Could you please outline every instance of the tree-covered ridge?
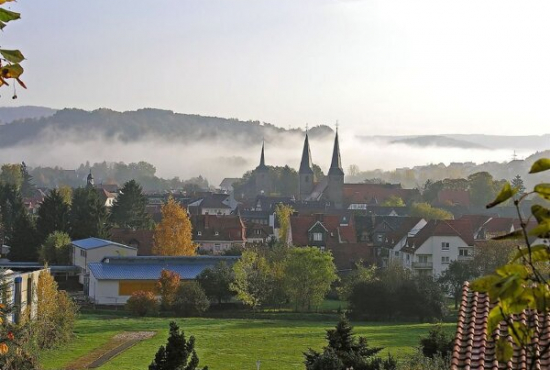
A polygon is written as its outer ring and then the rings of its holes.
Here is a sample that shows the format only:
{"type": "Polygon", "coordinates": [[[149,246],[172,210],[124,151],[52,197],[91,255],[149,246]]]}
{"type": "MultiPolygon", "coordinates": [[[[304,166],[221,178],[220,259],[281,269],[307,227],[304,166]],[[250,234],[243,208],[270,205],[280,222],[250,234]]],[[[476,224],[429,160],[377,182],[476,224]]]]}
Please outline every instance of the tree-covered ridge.
{"type": "MultiPolygon", "coordinates": [[[[255,121],[243,121],[232,118],[207,117],[198,115],[174,113],[174,111],[147,108],[134,111],[119,112],[108,109],[100,109],[92,111],[88,111],[77,109],[63,109],[48,117],[34,118],[19,120],[0,126],[0,147],[7,147],[41,141],[45,136],[57,139],[82,140],[97,138],[108,140],[113,139],[124,142],[131,142],[149,139],[155,139],[171,142],[189,143],[199,140],[231,139],[248,143],[252,140],[256,142],[283,134],[302,134],[302,129],[284,129],[265,122],[255,121]]],[[[324,137],[332,134],[332,129],[327,126],[321,125],[310,129],[308,134],[312,137],[324,137]]]]}

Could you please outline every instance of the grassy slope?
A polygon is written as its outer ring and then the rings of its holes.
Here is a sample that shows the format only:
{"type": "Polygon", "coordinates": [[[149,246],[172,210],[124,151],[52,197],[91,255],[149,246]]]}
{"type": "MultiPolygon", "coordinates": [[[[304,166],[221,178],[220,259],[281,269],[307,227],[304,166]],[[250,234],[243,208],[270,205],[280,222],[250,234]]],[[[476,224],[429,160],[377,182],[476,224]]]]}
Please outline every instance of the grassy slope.
{"type": "MultiPolygon", "coordinates": [[[[317,322],[297,320],[235,319],[188,318],[176,320],[188,336],[194,334],[201,364],[209,366],[210,370],[253,369],[258,358],[262,361],[261,370],[290,369],[303,369],[303,353],[309,347],[320,349],[325,343],[324,338],[325,330],[334,326],[335,322],[317,322]]],[[[67,364],[91,350],[105,343],[115,334],[122,331],[154,330],[159,332],[154,338],[140,343],[117,357],[99,369],[106,370],[138,370],[146,369],[160,345],[165,343],[167,338],[169,318],[151,318],[139,319],[100,315],[82,315],[77,323],[75,340],[66,347],[44,353],[41,359],[45,369],[61,369],[67,364]]],[[[429,329],[430,324],[380,323],[353,323],[356,334],[366,336],[371,345],[387,347],[382,353],[390,352],[398,358],[411,352],[418,343],[419,337],[425,335],[429,329]]],[[[453,333],[455,324],[444,324],[449,331],[453,333]]]]}

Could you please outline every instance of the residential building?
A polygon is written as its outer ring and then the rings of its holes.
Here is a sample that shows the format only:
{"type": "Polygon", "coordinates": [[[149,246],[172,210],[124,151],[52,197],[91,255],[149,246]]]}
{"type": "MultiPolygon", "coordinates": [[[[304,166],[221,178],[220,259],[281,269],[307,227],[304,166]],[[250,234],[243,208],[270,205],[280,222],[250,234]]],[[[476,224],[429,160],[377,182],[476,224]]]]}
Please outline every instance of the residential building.
{"type": "Polygon", "coordinates": [[[239,248],[244,248],[246,240],[246,228],[240,216],[236,215],[214,215],[207,214],[203,215],[191,215],[190,219],[193,226],[193,241],[199,245],[199,253],[220,254],[234,247],[239,248]]]}
{"type": "Polygon", "coordinates": [[[451,262],[456,260],[460,261],[473,259],[474,253],[474,240],[472,227],[470,222],[463,220],[431,220],[419,231],[413,236],[407,238],[405,245],[402,247],[400,253],[403,266],[411,270],[417,275],[440,276],[448,267],[451,262]]]}

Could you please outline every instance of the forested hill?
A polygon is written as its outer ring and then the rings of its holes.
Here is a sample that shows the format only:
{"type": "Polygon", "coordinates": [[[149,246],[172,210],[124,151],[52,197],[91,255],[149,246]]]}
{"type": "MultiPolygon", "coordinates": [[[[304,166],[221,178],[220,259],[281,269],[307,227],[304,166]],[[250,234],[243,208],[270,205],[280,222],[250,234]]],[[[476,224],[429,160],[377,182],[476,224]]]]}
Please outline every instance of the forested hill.
{"type": "MultiPolygon", "coordinates": [[[[283,134],[294,134],[301,133],[301,129],[293,129],[287,130],[270,124],[257,121],[249,121],[175,113],[167,110],[151,109],[141,109],[136,111],[118,112],[107,109],[88,111],[77,109],[62,109],[48,117],[22,119],[0,126],[0,147],[7,147],[36,142],[50,138],[61,139],[67,138],[77,141],[93,138],[108,139],[114,139],[124,142],[131,142],[143,140],[156,139],[164,141],[185,143],[218,138],[249,142],[253,140],[258,143],[263,137],[268,138],[283,134]]],[[[322,125],[310,129],[309,133],[311,137],[322,137],[332,135],[332,129],[322,125]]]]}

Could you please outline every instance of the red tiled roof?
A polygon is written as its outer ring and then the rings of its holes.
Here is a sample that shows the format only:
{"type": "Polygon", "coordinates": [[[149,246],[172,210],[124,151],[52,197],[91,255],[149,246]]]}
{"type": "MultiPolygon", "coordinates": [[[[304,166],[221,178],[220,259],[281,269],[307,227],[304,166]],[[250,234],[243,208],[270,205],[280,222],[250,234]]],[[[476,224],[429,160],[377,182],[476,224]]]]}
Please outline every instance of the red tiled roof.
{"type": "Polygon", "coordinates": [[[550,347],[550,313],[530,313],[525,311],[516,318],[529,324],[534,333],[534,337],[531,343],[531,349],[540,353],[540,356],[531,368],[532,357],[514,344],[514,353],[512,358],[508,363],[498,362],[496,355],[496,340],[500,337],[511,339],[508,333],[506,322],[502,322],[492,335],[487,335],[486,331],[489,312],[492,307],[488,294],[471,291],[467,282],[464,284],[461,304],[458,316],[458,322],[451,361],[451,370],[473,370],[524,369],[550,369],[550,351],[546,350],[550,347]]]}
{"type": "Polygon", "coordinates": [[[496,234],[506,234],[512,231],[514,223],[514,219],[510,218],[494,217],[487,221],[483,226],[483,227],[487,233],[496,234]]]}
{"type": "Polygon", "coordinates": [[[193,227],[193,240],[201,241],[202,240],[212,240],[235,241],[244,241],[246,237],[246,230],[241,218],[235,215],[193,215],[190,217],[193,227]],[[199,231],[202,235],[197,235],[199,231]]]}
{"type": "Polygon", "coordinates": [[[468,207],[470,206],[470,199],[469,192],[465,190],[443,189],[438,192],[437,197],[437,203],[441,205],[456,205],[468,207]]]}
{"type": "Polygon", "coordinates": [[[483,215],[464,215],[459,219],[462,220],[469,220],[472,225],[474,232],[477,232],[487,221],[491,219],[491,216],[483,215]]]}
{"type": "Polygon", "coordinates": [[[418,189],[403,189],[400,185],[384,184],[343,184],[343,194],[344,200],[348,203],[366,203],[371,202],[374,198],[378,203],[382,203],[391,196],[396,196],[400,198],[406,203],[420,195],[418,189]]]}
{"type": "Polygon", "coordinates": [[[407,245],[402,249],[405,251],[414,251],[424,244],[431,236],[459,236],[467,245],[472,246],[474,245],[474,236],[471,223],[467,220],[457,219],[459,220],[430,220],[414,237],[408,238],[407,245]]]}
{"type": "Polygon", "coordinates": [[[341,218],[336,215],[315,214],[313,215],[295,215],[291,216],[291,228],[293,245],[305,246],[309,244],[308,230],[318,222],[328,231],[327,236],[327,246],[331,244],[339,244],[340,240],[345,243],[356,243],[356,237],[353,217],[349,220],[347,225],[343,226],[340,225],[341,218]]]}
{"type": "Polygon", "coordinates": [[[154,244],[154,232],[151,230],[136,230],[120,228],[111,228],[111,236],[110,240],[119,243],[131,246],[137,247],[138,251],[138,255],[145,256],[152,255],[152,248],[154,244]]]}

